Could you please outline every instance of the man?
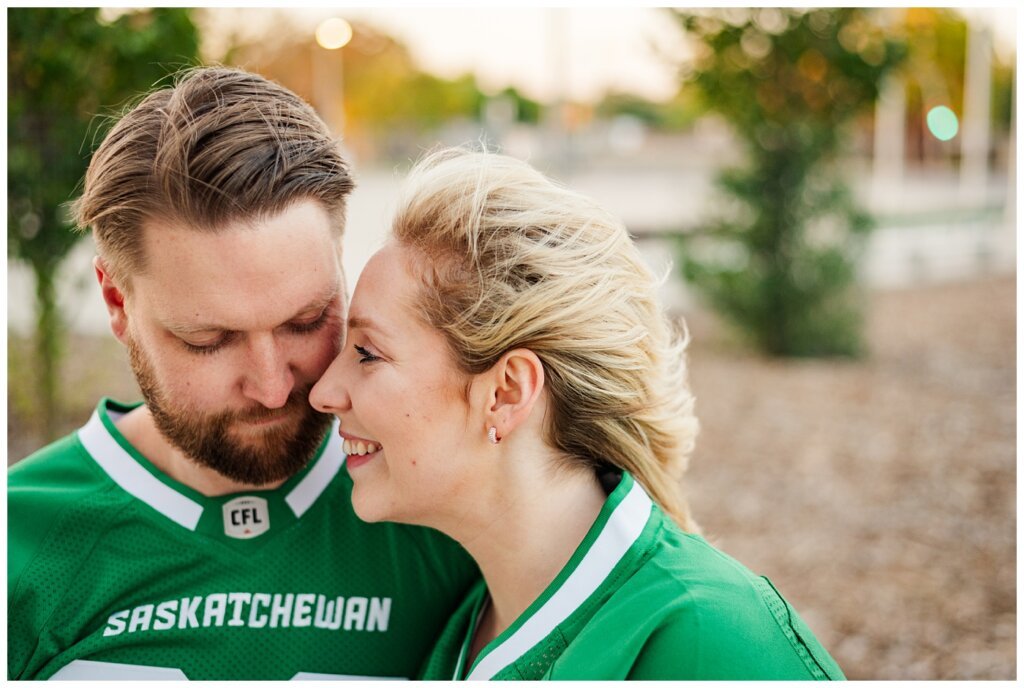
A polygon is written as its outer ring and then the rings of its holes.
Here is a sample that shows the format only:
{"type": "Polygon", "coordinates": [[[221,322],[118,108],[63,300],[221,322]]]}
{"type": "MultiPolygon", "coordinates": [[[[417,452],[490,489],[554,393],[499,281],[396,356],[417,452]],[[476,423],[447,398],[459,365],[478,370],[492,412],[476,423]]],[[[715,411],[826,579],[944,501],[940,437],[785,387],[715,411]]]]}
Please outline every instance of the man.
{"type": "Polygon", "coordinates": [[[131,407],[105,398],[85,427],[29,457],[8,471],[8,677],[14,679],[267,679],[414,676],[432,641],[477,573],[462,549],[435,531],[391,524],[367,525],[356,519],[349,500],[351,488],[336,427],[307,403],[308,391],[340,350],[346,306],[339,250],[346,199],[353,186],[349,171],[321,119],[293,93],[252,73],[222,68],[200,68],[185,74],[174,87],[153,92],[118,122],[93,156],[75,212],[78,226],[91,228],[97,247],[95,270],[114,334],[125,346],[145,402],[131,407]]]}

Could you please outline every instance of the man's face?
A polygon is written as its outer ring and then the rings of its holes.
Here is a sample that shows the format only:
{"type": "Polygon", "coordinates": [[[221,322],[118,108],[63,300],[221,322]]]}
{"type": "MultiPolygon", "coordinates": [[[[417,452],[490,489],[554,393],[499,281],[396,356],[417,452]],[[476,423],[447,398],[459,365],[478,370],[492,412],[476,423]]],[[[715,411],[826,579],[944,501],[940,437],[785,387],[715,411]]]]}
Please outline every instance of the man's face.
{"type": "Polygon", "coordinates": [[[314,201],[302,201],[272,217],[247,224],[237,223],[213,234],[153,221],[144,226],[145,272],[132,277],[132,290],[124,299],[126,327],[123,337],[144,398],[162,435],[192,459],[237,482],[260,485],[285,479],[304,467],[323,438],[331,417],[314,411],[306,399],[311,388],[339,351],[344,319],[345,297],[339,256],[326,212],[314,201]]]}

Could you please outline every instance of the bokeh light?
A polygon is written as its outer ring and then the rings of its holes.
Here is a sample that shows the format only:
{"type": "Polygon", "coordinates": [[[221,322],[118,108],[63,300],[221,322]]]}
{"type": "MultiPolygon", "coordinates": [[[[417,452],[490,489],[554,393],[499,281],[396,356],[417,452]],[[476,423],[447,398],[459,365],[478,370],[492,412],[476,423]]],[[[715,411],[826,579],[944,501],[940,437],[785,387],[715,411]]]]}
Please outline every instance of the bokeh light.
{"type": "Polygon", "coordinates": [[[331,17],[321,22],[318,26],[315,33],[317,43],[323,48],[331,50],[342,48],[351,40],[353,33],[352,27],[346,20],[336,17],[331,17]]]}
{"type": "Polygon", "coordinates": [[[937,106],[928,111],[926,120],[929,131],[938,139],[942,141],[949,141],[957,135],[959,127],[959,122],[955,113],[949,108],[945,106],[937,106]]]}

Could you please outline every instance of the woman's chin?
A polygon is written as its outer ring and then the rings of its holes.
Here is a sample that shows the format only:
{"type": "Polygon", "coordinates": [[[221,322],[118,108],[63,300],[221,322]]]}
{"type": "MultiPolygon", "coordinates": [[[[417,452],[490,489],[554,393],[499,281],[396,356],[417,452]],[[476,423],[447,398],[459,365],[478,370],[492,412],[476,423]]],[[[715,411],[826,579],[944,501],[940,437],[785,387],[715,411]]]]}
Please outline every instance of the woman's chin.
{"type": "Polygon", "coordinates": [[[388,516],[388,509],[384,508],[379,498],[373,494],[371,489],[365,487],[361,490],[357,483],[353,489],[351,502],[356,515],[362,520],[366,522],[372,523],[390,520],[388,516]]]}

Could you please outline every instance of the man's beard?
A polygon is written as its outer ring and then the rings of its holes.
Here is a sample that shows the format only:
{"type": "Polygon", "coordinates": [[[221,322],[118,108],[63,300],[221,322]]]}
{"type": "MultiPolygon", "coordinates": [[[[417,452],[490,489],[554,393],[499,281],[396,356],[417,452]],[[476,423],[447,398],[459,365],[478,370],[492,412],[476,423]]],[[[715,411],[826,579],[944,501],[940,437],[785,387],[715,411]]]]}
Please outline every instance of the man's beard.
{"type": "Polygon", "coordinates": [[[258,404],[246,410],[204,414],[188,407],[175,406],[158,383],[152,365],[133,338],[129,337],[127,345],[130,363],[145,401],[161,434],[195,463],[207,467],[236,482],[252,485],[263,485],[285,479],[295,474],[307,464],[323,439],[331,422],[331,416],[314,410],[307,400],[312,383],[300,389],[294,389],[283,408],[270,409],[258,404]],[[288,420],[274,424],[246,443],[237,440],[230,431],[231,426],[281,416],[288,415],[288,420]],[[300,417],[297,427],[292,419],[295,415],[300,417]]]}

